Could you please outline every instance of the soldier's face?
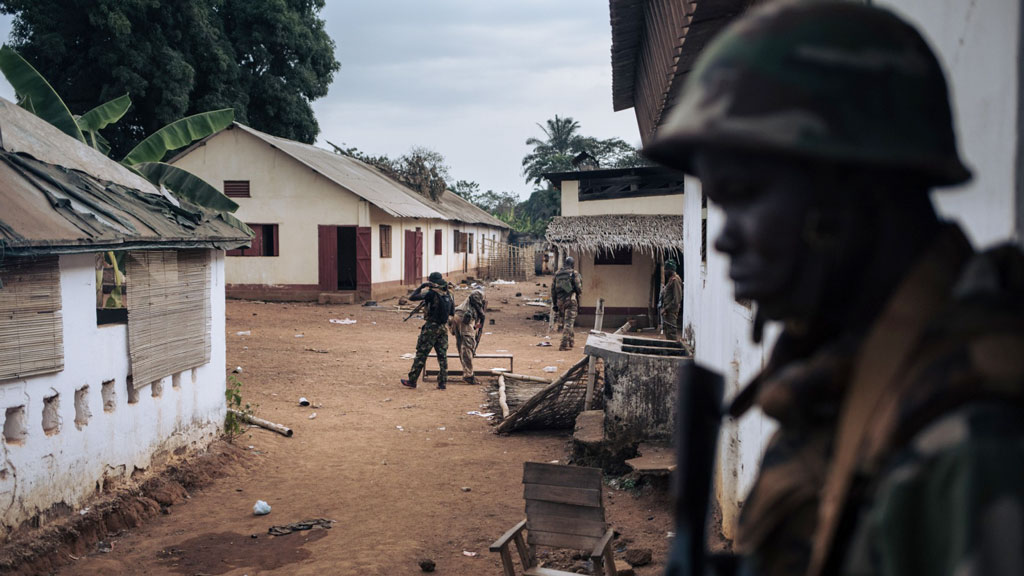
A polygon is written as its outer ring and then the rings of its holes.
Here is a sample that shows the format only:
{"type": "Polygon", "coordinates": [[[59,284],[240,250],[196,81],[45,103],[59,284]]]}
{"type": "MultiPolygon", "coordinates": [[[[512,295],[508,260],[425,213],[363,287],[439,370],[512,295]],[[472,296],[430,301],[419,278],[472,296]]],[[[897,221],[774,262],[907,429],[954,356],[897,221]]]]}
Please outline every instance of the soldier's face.
{"type": "Polygon", "coordinates": [[[729,276],[734,283],[736,298],[756,300],[762,311],[771,319],[782,319],[792,312],[794,287],[804,250],[803,229],[813,188],[812,180],[802,168],[794,163],[733,152],[710,151],[697,155],[696,166],[705,194],[725,212],[725,223],[714,243],[715,249],[728,255],[730,260],[729,276]]]}

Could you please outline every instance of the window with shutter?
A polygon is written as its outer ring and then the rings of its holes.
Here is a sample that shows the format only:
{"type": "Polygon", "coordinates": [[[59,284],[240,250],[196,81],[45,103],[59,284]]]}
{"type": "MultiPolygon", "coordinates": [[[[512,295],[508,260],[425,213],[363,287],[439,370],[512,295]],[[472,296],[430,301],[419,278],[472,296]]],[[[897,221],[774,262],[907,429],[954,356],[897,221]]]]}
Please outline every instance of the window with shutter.
{"type": "Polygon", "coordinates": [[[224,192],[226,196],[236,198],[250,198],[250,181],[246,180],[225,180],[223,184],[224,186],[224,192]]]}
{"type": "Polygon", "coordinates": [[[381,258],[392,258],[392,227],[389,225],[382,225],[379,226],[379,233],[380,255],[381,258]]]}
{"type": "Polygon", "coordinates": [[[443,245],[443,231],[439,229],[435,230],[434,237],[434,255],[442,255],[443,245]]]}
{"type": "Polygon", "coordinates": [[[52,256],[35,259],[7,258],[0,265],[0,381],[47,373],[60,372],[64,367],[60,274],[58,257],[52,256]]]}
{"type": "Polygon", "coordinates": [[[176,373],[206,364],[210,361],[211,344],[210,277],[209,255],[207,250],[181,250],[177,251],[132,251],[128,255],[127,293],[129,350],[132,373],[132,386],[137,389],[176,373]]]}
{"type": "Polygon", "coordinates": [[[266,224],[246,223],[253,231],[254,235],[249,248],[240,248],[226,251],[226,256],[279,256],[278,228],[278,224],[266,224]]]}

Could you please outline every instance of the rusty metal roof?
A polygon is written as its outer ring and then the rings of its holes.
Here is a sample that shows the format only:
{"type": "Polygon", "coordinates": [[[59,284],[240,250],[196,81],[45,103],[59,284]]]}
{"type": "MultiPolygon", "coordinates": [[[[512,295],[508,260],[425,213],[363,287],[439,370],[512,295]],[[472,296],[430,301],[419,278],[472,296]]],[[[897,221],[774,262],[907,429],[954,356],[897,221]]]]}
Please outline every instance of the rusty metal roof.
{"type": "Polygon", "coordinates": [[[224,217],[174,199],[131,171],[14,104],[0,98],[0,255],[32,255],[67,252],[87,252],[109,250],[208,247],[229,249],[248,244],[249,236],[226,221],[224,217]]]}

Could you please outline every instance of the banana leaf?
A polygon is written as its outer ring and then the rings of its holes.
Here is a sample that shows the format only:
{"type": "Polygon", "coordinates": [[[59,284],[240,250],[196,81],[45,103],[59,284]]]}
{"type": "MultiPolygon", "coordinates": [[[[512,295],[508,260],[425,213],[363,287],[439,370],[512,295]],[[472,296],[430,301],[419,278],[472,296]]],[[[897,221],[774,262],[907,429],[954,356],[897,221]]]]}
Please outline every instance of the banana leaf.
{"type": "Polygon", "coordinates": [[[5,44],[0,49],[0,70],[15,90],[19,103],[39,117],[80,141],[86,141],[75,119],[63,101],[44,77],[15,51],[5,44]]]}
{"type": "Polygon", "coordinates": [[[122,96],[100,105],[77,118],[77,123],[81,131],[86,132],[95,132],[100,130],[111,124],[116,123],[127,111],[131,105],[130,95],[126,94],[122,96]]]}
{"type": "Polygon", "coordinates": [[[176,196],[206,209],[217,212],[234,212],[239,205],[205,181],[191,173],[175,166],[159,162],[143,162],[131,167],[156,186],[164,186],[176,196]]]}
{"type": "Polygon", "coordinates": [[[144,140],[128,153],[122,161],[124,165],[133,166],[142,163],[149,163],[160,162],[169,151],[178,149],[219,131],[230,125],[234,118],[234,110],[229,108],[197,114],[168,124],[144,140]]]}

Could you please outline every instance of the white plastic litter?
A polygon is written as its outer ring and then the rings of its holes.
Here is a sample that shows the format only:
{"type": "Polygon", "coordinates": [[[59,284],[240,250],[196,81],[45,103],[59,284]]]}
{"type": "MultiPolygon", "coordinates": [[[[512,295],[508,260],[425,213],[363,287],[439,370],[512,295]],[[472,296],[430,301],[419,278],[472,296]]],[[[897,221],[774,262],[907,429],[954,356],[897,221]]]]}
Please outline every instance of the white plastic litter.
{"type": "Polygon", "coordinates": [[[308,418],[309,419],[314,419],[317,417],[317,413],[316,412],[312,412],[308,418]]]}
{"type": "Polygon", "coordinates": [[[402,359],[412,359],[415,357],[414,354],[410,353],[406,353],[401,356],[402,359]]]}
{"type": "Polygon", "coordinates": [[[483,334],[487,335],[491,335],[494,333],[490,332],[486,332],[483,334]]]}
{"type": "Polygon", "coordinates": [[[464,556],[471,557],[475,557],[479,554],[477,552],[467,551],[464,550],[462,553],[464,556]]]}
{"type": "Polygon", "coordinates": [[[265,515],[271,513],[271,506],[266,502],[262,500],[258,500],[254,506],[253,511],[254,515],[265,515]]]}
{"type": "Polygon", "coordinates": [[[356,324],[357,320],[347,318],[343,319],[330,319],[329,322],[333,324],[338,324],[345,325],[356,324]]]}
{"type": "Polygon", "coordinates": [[[86,507],[80,510],[79,509],[79,514],[83,516],[88,514],[90,510],[90,507],[86,507]]]}
{"type": "Polygon", "coordinates": [[[484,413],[474,410],[475,411],[470,411],[466,413],[469,415],[476,415],[481,417],[488,418],[492,417],[495,413],[492,412],[484,413]]]}
{"type": "Polygon", "coordinates": [[[233,373],[241,373],[243,372],[243,368],[241,366],[237,366],[233,371],[233,373]]]}
{"type": "Polygon", "coordinates": [[[557,371],[559,369],[555,366],[547,366],[543,368],[543,371],[547,373],[553,373],[557,371]]]}
{"type": "Polygon", "coordinates": [[[517,283],[514,281],[506,281],[502,279],[500,279],[490,282],[491,287],[492,286],[501,285],[513,285],[517,283]]]}
{"type": "Polygon", "coordinates": [[[295,334],[294,337],[297,338],[303,338],[304,336],[304,334],[295,334]]]}
{"type": "Polygon", "coordinates": [[[239,336],[249,336],[251,335],[251,331],[247,330],[246,331],[242,331],[236,332],[236,335],[239,336]]]}
{"type": "Polygon", "coordinates": [[[446,429],[446,427],[439,427],[438,430],[441,431],[445,431],[446,429]]]}
{"type": "Polygon", "coordinates": [[[397,424],[396,429],[399,431],[404,431],[404,428],[402,426],[398,425],[397,424]]]}
{"type": "Polygon", "coordinates": [[[304,397],[300,397],[298,401],[300,406],[309,406],[310,404],[309,400],[304,397]]]}

